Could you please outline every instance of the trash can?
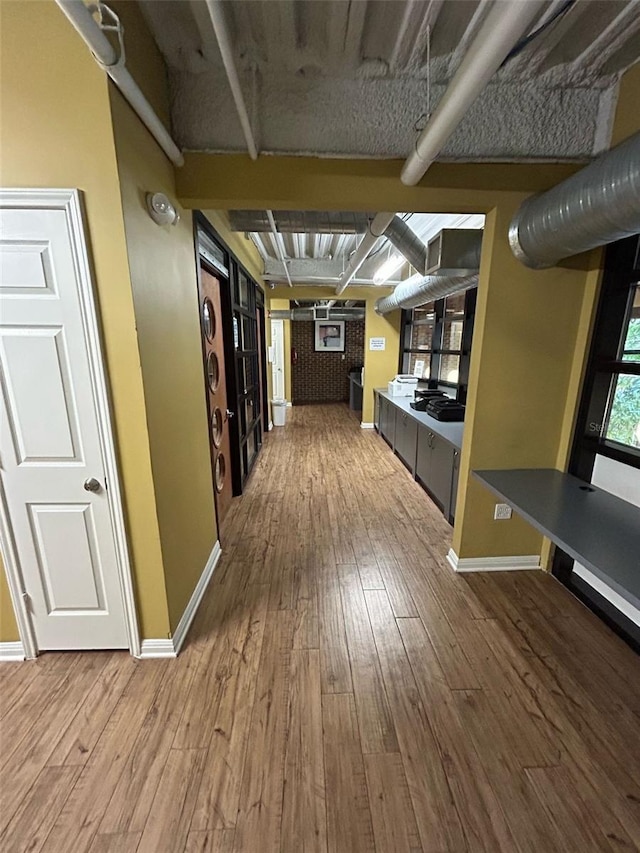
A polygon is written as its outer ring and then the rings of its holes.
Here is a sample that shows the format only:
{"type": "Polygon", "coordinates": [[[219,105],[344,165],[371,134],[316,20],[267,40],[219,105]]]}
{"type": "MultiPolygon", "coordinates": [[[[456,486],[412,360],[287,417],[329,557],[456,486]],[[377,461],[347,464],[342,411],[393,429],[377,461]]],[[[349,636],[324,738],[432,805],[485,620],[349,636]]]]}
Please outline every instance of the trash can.
{"type": "Polygon", "coordinates": [[[274,426],[285,426],[286,422],[286,400],[273,399],[272,402],[272,421],[274,426]]]}

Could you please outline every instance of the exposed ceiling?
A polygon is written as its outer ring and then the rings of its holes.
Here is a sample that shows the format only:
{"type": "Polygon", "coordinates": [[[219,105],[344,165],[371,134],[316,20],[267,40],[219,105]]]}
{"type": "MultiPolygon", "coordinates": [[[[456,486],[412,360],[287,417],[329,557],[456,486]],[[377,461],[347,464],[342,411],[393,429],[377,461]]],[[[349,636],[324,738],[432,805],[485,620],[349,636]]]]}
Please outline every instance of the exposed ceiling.
{"type": "MultiPolygon", "coordinates": [[[[317,284],[334,284],[338,282],[359,242],[369,220],[368,214],[340,212],[304,212],[274,211],[273,215],[278,233],[278,238],[268,229],[266,213],[261,211],[229,211],[229,221],[233,230],[248,231],[264,261],[264,279],[275,284],[287,283],[288,277],[281,259],[277,243],[283,251],[289,276],[294,283],[317,284]],[[305,223],[307,228],[306,232],[291,232],[291,228],[305,223]],[[315,230],[318,222],[323,223],[326,233],[315,230]],[[259,230],[247,228],[252,224],[259,230]],[[346,234],[341,229],[348,229],[346,234]]],[[[370,285],[394,285],[411,276],[412,268],[386,238],[381,237],[351,283],[370,285]],[[382,278],[379,274],[383,265],[382,278]]],[[[408,226],[425,244],[444,228],[481,229],[484,224],[484,214],[450,214],[400,213],[408,226]]]]}
{"type": "MultiPolygon", "coordinates": [[[[261,152],[337,156],[406,157],[429,112],[434,109],[492,3],[486,0],[246,0],[222,3],[255,135],[261,152]]],[[[559,16],[506,63],[466,116],[443,151],[440,159],[489,160],[558,160],[587,158],[608,147],[619,74],[640,57],[640,0],[551,0],[533,27],[534,31],[559,12],[559,16]]],[[[244,151],[244,141],[204,0],[141,0],[140,5],[168,66],[175,137],[182,147],[193,150],[244,151]]]]}

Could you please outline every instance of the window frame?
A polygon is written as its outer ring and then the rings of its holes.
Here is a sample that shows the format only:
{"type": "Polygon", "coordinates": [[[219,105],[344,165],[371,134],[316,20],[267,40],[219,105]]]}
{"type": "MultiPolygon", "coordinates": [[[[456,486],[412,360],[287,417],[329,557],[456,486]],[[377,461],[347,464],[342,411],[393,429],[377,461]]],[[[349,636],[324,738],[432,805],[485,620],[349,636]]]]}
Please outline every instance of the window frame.
{"type": "MultiPolygon", "coordinates": [[[[414,320],[415,309],[403,310],[401,320],[399,364],[398,373],[404,372],[405,356],[419,355],[429,362],[429,379],[424,380],[430,389],[439,387],[456,389],[456,400],[461,403],[466,403],[468,388],[471,347],[477,300],[477,286],[463,291],[458,291],[449,295],[464,294],[464,305],[460,349],[443,348],[445,325],[454,321],[446,318],[446,297],[425,304],[434,306],[434,320],[414,320]],[[417,326],[433,323],[431,346],[430,350],[411,348],[411,330],[417,326]],[[458,356],[458,381],[454,383],[439,379],[442,357],[448,355],[458,356]]],[[[419,306],[423,309],[427,306],[419,306]]]]}

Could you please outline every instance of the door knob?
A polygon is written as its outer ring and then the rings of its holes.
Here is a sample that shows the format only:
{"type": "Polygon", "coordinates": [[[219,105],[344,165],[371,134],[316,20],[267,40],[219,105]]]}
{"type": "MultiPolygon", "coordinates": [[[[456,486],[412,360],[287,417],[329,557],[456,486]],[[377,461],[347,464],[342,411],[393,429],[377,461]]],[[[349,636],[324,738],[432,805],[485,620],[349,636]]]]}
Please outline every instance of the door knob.
{"type": "Polygon", "coordinates": [[[84,490],[95,493],[100,491],[101,485],[99,481],[95,478],[91,477],[84,481],[84,490]]]}

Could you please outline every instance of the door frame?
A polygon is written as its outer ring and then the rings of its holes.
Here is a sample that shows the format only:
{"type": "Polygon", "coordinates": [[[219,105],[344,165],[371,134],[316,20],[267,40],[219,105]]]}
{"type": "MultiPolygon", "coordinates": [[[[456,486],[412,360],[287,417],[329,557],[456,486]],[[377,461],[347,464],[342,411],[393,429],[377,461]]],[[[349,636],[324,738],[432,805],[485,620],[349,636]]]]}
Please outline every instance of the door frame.
{"type": "MultiPolygon", "coordinates": [[[[274,360],[271,364],[272,373],[273,375],[273,369],[277,362],[275,357],[277,349],[282,353],[282,399],[286,400],[286,364],[285,360],[286,358],[284,342],[284,321],[281,319],[270,319],[270,323],[271,341],[274,348],[274,360]],[[278,324],[281,331],[280,339],[281,345],[278,349],[276,347],[273,340],[273,324],[278,324]]],[[[275,400],[276,394],[275,381],[272,376],[273,394],[275,400]]]]}
{"type": "MultiPolygon", "coordinates": [[[[98,434],[107,485],[106,492],[110,513],[118,577],[123,603],[125,622],[130,653],[137,658],[141,654],[141,645],[136,605],[111,414],[111,405],[102,352],[102,346],[92,272],[88,251],[89,229],[85,225],[84,210],[81,191],[77,189],[0,189],[0,208],[63,210],[66,216],[78,286],[79,300],[88,358],[91,386],[96,409],[98,434]]],[[[38,653],[37,641],[28,610],[27,599],[2,483],[0,483],[0,548],[24,653],[27,658],[35,658],[38,653]]]]}

